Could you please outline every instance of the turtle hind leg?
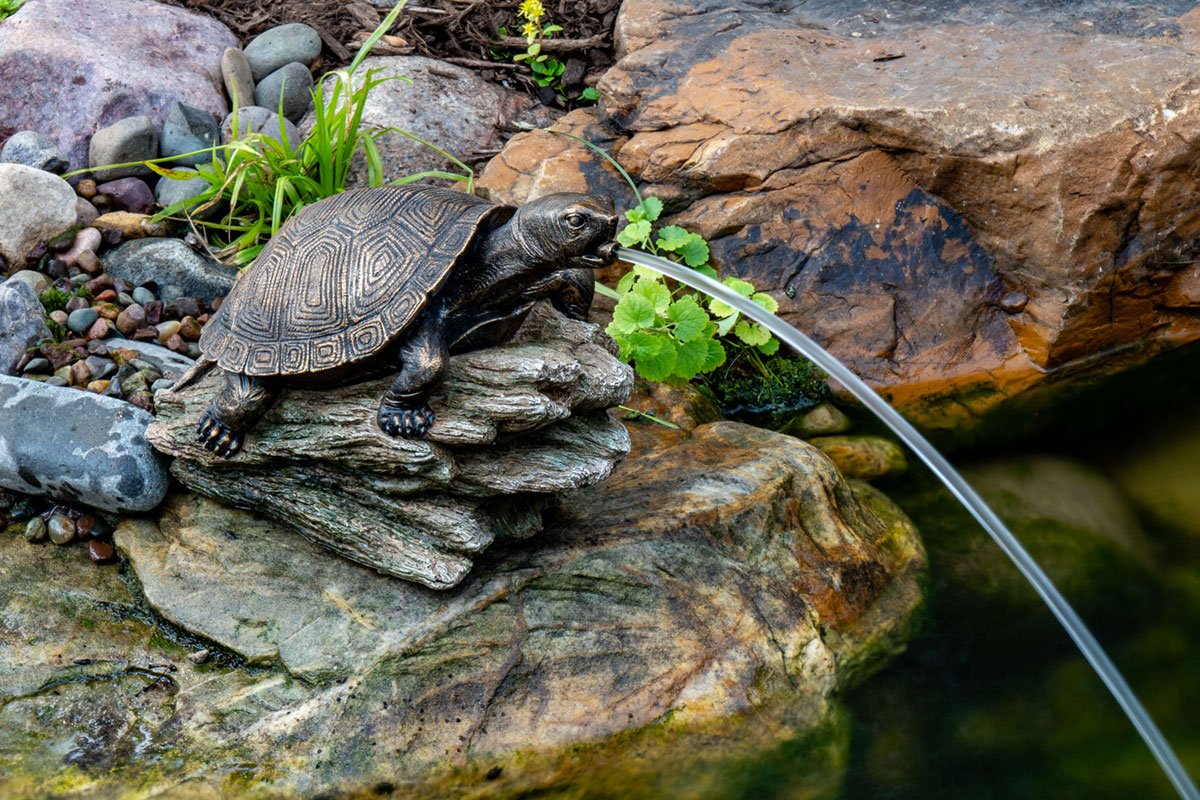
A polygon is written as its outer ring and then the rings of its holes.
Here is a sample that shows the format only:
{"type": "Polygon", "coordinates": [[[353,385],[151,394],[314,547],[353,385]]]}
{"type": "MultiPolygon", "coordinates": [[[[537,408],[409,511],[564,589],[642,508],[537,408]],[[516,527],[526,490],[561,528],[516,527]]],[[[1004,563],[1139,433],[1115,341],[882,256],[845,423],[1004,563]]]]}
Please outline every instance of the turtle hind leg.
{"type": "Polygon", "coordinates": [[[252,428],[273,404],[279,393],[279,385],[274,381],[234,373],[224,372],[226,385],[211,401],[197,426],[197,437],[205,448],[224,458],[232,457],[241,449],[246,431],[252,428]]]}

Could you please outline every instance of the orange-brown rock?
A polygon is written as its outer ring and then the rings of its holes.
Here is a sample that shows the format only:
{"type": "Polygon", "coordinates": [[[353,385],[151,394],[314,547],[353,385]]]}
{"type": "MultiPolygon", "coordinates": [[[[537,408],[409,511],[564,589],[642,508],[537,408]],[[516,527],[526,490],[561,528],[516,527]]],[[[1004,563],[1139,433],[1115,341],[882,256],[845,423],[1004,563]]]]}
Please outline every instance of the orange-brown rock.
{"type": "MultiPolygon", "coordinates": [[[[670,219],[707,235],[721,270],[749,278],[778,298],[784,318],[809,332],[926,426],[952,427],[1057,375],[1130,363],[1107,354],[1136,349],[1141,360],[1159,348],[1200,338],[1200,274],[1191,268],[1200,222],[1200,15],[1099,0],[1081,8],[934,2],[872,11],[860,2],[832,2],[790,9],[753,2],[625,0],[615,34],[620,59],[601,82],[602,105],[566,116],[556,128],[585,135],[612,151],[648,192],[664,199],[670,219]]],[[[496,198],[520,201],[544,191],[592,189],[629,198],[616,173],[578,143],[533,132],[516,138],[487,168],[481,182],[496,198]]]]}

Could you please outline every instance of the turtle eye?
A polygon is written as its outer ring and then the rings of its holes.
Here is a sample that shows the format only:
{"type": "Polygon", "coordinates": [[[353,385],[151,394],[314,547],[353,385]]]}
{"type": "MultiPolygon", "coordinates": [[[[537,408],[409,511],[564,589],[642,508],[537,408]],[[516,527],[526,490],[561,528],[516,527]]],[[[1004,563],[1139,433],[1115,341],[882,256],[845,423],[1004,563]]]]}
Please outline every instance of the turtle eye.
{"type": "Polygon", "coordinates": [[[584,227],[586,221],[583,215],[579,213],[571,213],[566,218],[567,223],[570,228],[574,230],[577,230],[584,227]]]}

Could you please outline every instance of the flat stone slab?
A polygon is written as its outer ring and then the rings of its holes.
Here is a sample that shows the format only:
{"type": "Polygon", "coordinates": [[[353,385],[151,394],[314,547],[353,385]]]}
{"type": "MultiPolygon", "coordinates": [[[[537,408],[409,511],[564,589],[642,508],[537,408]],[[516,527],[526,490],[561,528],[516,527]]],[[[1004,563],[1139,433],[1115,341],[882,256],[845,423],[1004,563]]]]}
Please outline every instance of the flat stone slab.
{"type": "Polygon", "coordinates": [[[0,487],[110,511],[147,511],[158,505],[165,495],[169,480],[165,463],[144,437],[153,416],[122,400],[25,379],[0,375],[0,487]]]}

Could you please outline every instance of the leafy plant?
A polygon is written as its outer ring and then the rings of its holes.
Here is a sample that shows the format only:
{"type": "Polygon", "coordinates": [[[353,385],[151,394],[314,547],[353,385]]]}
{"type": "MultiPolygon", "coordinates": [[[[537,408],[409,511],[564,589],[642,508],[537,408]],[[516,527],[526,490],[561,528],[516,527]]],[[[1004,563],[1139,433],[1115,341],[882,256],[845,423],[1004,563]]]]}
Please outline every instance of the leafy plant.
{"type": "Polygon", "coordinates": [[[16,12],[24,4],[25,0],[0,0],[0,21],[2,21],[16,12]]]}
{"type": "Polygon", "coordinates": [[[522,33],[526,40],[527,46],[526,51],[513,56],[513,61],[519,63],[524,62],[529,66],[534,81],[541,87],[549,87],[557,81],[565,69],[565,64],[557,59],[542,52],[542,41],[563,30],[562,26],[555,24],[541,24],[546,12],[541,0],[522,0],[518,8],[518,17],[523,20],[522,33]]]}
{"type": "MultiPolygon", "coordinates": [[[[772,378],[761,357],[776,354],[780,343],[764,326],[742,317],[739,311],[722,302],[668,281],[664,276],[647,268],[636,266],[619,280],[614,290],[597,283],[597,291],[617,301],[607,333],[617,342],[623,359],[631,363],[639,375],[648,380],[682,383],[713,371],[730,361],[745,358],[762,377],[772,378]]],[[[618,243],[677,261],[717,280],[718,274],[710,264],[709,244],[702,236],[678,225],[655,226],[664,209],[661,199],[651,196],[643,197],[631,177],[606,151],[581,137],[561,132],[554,133],[582,143],[606,159],[628,183],[639,202],[625,213],[627,223],[617,235],[618,243]]],[[[741,279],[727,276],[722,282],[773,314],[779,307],[774,298],[741,279]]]]}
{"type": "Polygon", "coordinates": [[[300,142],[290,142],[280,104],[278,137],[261,133],[241,133],[236,111],[232,122],[239,135],[231,144],[211,149],[212,162],[196,167],[196,173],[163,167],[147,161],[151,169],[168,179],[194,179],[198,175],[210,184],[203,193],[165,208],[155,218],[187,214],[193,226],[208,232],[220,258],[239,264],[249,263],[286,220],[310,204],[345,191],[354,160],[361,153],[365,159],[369,186],[384,185],[384,170],[376,140],[385,133],[396,132],[436,151],[463,172],[427,171],[392,181],[388,185],[400,185],[431,177],[464,181],[473,189],[474,172],[467,165],[440,148],[408,132],[393,128],[367,128],[362,120],[368,96],[374,88],[392,79],[412,83],[408,78],[380,78],[373,69],[356,82],[356,72],[377,41],[393,26],[407,0],[401,0],[368,38],[347,68],[323,75],[313,93],[315,123],[310,134],[300,142]],[[221,212],[216,219],[204,219],[213,212],[221,212]]]}

